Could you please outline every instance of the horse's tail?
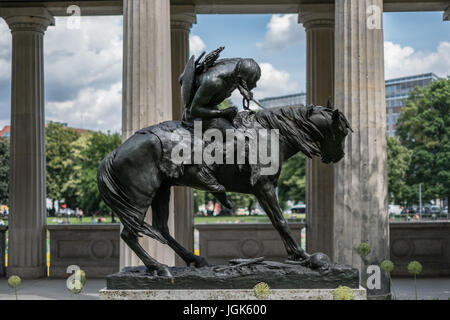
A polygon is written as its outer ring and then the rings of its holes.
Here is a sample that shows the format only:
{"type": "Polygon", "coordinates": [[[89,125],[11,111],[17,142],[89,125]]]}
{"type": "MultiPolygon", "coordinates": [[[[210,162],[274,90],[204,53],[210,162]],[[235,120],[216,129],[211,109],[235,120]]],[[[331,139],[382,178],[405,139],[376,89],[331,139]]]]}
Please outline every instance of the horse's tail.
{"type": "Polygon", "coordinates": [[[132,202],[127,194],[125,193],[114,172],[113,164],[117,151],[113,151],[103,159],[98,168],[97,177],[99,191],[104,201],[119,217],[125,229],[134,235],[139,237],[144,234],[157,240],[166,245],[167,242],[157,229],[154,228],[143,220],[142,217],[145,213],[132,204],[132,202]]]}

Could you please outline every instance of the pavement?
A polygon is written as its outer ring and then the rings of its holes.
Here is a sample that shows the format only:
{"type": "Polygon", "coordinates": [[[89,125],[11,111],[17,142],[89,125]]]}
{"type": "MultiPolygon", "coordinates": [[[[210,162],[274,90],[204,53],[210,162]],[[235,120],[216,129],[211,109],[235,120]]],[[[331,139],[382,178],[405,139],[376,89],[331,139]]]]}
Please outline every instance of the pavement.
{"type": "MultiPolygon", "coordinates": [[[[42,279],[38,280],[23,280],[18,290],[18,300],[25,300],[99,300],[98,291],[106,287],[106,280],[102,279],[87,279],[85,287],[85,292],[79,296],[75,296],[68,291],[65,280],[53,279],[42,279]]],[[[450,300],[450,277],[444,278],[422,278],[418,277],[417,286],[419,300],[450,300]]],[[[407,278],[394,278],[393,281],[398,300],[415,300],[414,282],[413,279],[407,278]]],[[[0,279],[0,300],[15,300],[14,291],[8,285],[6,279],[0,279]]]]}

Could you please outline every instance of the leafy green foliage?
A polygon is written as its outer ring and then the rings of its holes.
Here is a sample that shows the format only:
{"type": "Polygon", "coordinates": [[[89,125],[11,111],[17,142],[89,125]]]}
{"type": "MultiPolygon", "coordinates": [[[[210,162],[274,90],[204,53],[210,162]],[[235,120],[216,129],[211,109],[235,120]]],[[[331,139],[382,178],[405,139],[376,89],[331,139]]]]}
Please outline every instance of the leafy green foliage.
{"type": "Polygon", "coordinates": [[[0,204],[8,204],[9,194],[9,141],[6,139],[0,138],[0,204]]]}
{"type": "Polygon", "coordinates": [[[99,132],[92,132],[84,134],[80,134],[74,130],[66,127],[58,123],[50,123],[46,129],[46,150],[47,172],[47,196],[54,201],[64,201],[71,208],[80,208],[87,213],[94,213],[98,211],[101,213],[106,213],[110,211],[100,198],[97,186],[97,169],[100,162],[104,157],[119,146],[121,142],[121,138],[119,134],[106,134],[99,132]]]}
{"type": "Polygon", "coordinates": [[[72,143],[77,140],[81,135],[74,130],[65,127],[61,124],[51,122],[46,129],[46,166],[47,196],[51,199],[57,201],[61,201],[67,197],[71,198],[71,193],[62,191],[70,191],[66,184],[71,184],[70,177],[74,169],[74,162],[72,158],[73,154],[72,143]]]}
{"type": "Polygon", "coordinates": [[[404,200],[411,196],[411,190],[406,182],[406,177],[411,161],[412,151],[403,146],[396,137],[387,137],[387,158],[388,162],[387,164],[388,178],[389,200],[390,203],[403,203],[404,200]]]}
{"type": "MultiPolygon", "coordinates": [[[[411,163],[407,175],[407,184],[417,191],[417,184],[422,183],[423,200],[427,201],[436,198],[450,197],[450,91],[450,79],[444,79],[435,81],[425,88],[416,88],[410,95],[399,119],[397,133],[402,144],[412,151],[411,163]]],[[[417,192],[411,192],[409,202],[417,201],[417,192]]]]}
{"type": "Polygon", "coordinates": [[[305,176],[306,172],[306,158],[302,153],[298,153],[290,158],[283,166],[280,176],[278,187],[278,195],[282,206],[285,207],[287,201],[292,200],[297,202],[300,201],[305,201],[305,196],[306,180],[305,176]]]}
{"type": "Polygon", "coordinates": [[[98,190],[97,181],[97,169],[102,159],[115,149],[119,147],[121,143],[121,138],[119,134],[105,134],[98,132],[94,132],[89,135],[86,147],[82,150],[80,155],[81,159],[81,183],[79,187],[81,195],[80,200],[81,207],[85,212],[92,213],[99,212],[102,214],[108,213],[111,211],[102,200],[98,190]]]}

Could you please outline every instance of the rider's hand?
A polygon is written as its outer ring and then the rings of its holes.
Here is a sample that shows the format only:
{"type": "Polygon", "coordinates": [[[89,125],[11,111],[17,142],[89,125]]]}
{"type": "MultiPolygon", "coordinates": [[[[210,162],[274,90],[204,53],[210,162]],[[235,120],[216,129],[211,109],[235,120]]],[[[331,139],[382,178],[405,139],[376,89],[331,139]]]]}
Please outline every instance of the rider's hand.
{"type": "Polygon", "coordinates": [[[231,107],[224,110],[223,111],[223,116],[232,122],[234,118],[238,112],[238,109],[235,107],[231,107]]]}

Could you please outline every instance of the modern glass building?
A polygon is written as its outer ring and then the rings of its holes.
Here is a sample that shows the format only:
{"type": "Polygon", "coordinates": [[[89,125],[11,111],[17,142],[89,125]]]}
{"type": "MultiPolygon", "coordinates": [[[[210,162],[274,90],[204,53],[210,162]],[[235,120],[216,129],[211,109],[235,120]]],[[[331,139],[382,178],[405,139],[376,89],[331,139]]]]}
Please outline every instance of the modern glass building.
{"type": "MultiPolygon", "coordinates": [[[[422,88],[428,85],[433,81],[441,79],[432,73],[425,73],[427,74],[422,74],[386,80],[386,97],[387,119],[387,134],[391,136],[395,135],[395,131],[397,126],[397,122],[402,108],[405,104],[404,99],[408,97],[409,93],[417,86],[422,88]]],[[[260,102],[263,106],[268,108],[286,106],[290,106],[306,104],[306,93],[297,93],[299,94],[294,94],[275,97],[270,97],[260,100],[260,102]]]]}
{"type": "Polygon", "coordinates": [[[259,100],[259,101],[264,107],[269,108],[279,107],[286,106],[290,106],[305,105],[306,103],[306,93],[297,93],[299,94],[294,94],[274,97],[270,97],[259,100]]]}
{"type": "Polygon", "coordinates": [[[428,85],[433,81],[441,79],[432,73],[423,74],[386,80],[386,104],[387,112],[386,116],[387,120],[387,134],[391,136],[395,135],[398,119],[402,108],[405,104],[404,101],[408,96],[411,91],[413,91],[416,86],[422,88],[428,85]]]}

